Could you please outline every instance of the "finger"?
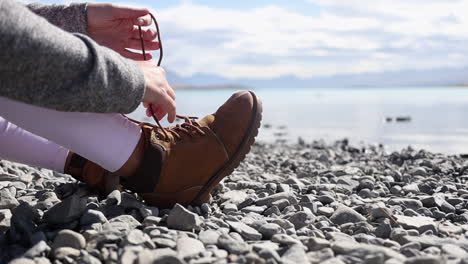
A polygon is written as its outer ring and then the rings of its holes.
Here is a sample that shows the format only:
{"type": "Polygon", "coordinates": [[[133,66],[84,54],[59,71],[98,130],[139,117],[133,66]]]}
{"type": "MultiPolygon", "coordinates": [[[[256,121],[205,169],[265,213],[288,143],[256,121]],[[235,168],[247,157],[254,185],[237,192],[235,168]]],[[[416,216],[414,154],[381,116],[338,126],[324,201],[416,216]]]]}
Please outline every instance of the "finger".
{"type": "Polygon", "coordinates": [[[155,113],[156,118],[160,121],[160,120],[164,119],[163,118],[167,113],[168,112],[161,109],[159,111],[155,113]]]}
{"type": "Polygon", "coordinates": [[[168,118],[167,119],[169,123],[173,123],[175,121],[176,115],[176,107],[175,100],[174,102],[171,98],[168,102],[169,103],[167,107],[168,118]]]}
{"type": "Polygon", "coordinates": [[[174,100],[176,100],[176,95],[173,89],[169,84],[168,87],[166,91],[170,97],[174,100]]]}
{"type": "MultiPolygon", "coordinates": [[[[130,59],[138,61],[142,61],[145,60],[143,54],[141,53],[132,52],[126,49],[119,53],[123,56],[130,59]]],[[[150,54],[152,53],[146,53],[146,60],[149,60],[153,58],[154,57],[150,54]]]]}
{"type": "MultiPolygon", "coordinates": [[[[142,29],[142,34],[143,40],[145,40],[149,41],[154,40],[157,36],[157,34],[155,30],[150,28],[148,29],[142,29]]],[[[131,38],[136,39],[140,39],[140,35],[139,28],[136,26],[134,26],[134,27],[131,34],[131,38]]]]}
{"type": "Polygon", "coordinates": [[[133,23],[136,25],[143,26],[147,26],[151,25],[152,20],[151,19],[150,15],[146,14],[147,15],[142,15],[144,16],[134,18],[133,23]]]}
{"type": "Polygon", "coordinates": [[[113,4],[112,7],[112,11],[111,11],[114,18],[138,18],[146,15],[149,14],[149,10],[145,8],[138,8],[125,6],[117,5],[113,4]]]}
{"type": "Polygon", "coordinates": [[[145,102],[143,102],[143,106],[146,108],[148,108],[149,104],[145,102]]]}
{"type": "MultiPolygon", "coordinates": [[[[134,49],[138,50],[142,50],[141,44],[141,40],[139,39],[129,39],[127,42],[125,49],[126,48],[134,49]]],[[[159,42],[155,41],[144,41],[144,44],[145,50],[157,50],[161,47],[160,46],[159,42]]]]}

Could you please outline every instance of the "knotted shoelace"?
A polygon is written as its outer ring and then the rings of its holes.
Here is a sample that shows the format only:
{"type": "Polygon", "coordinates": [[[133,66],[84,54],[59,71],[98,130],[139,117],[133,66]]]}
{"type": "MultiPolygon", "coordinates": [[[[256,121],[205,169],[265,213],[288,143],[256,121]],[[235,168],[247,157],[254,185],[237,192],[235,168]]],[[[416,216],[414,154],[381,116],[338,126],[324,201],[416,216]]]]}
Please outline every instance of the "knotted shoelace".
{"type": "MultiPolygon", "coordinates": [[[[159,129],[158,132],[162,130],[162,135],[158,133],[159,136],[164,136],[164,141],[170,141],[169,133],[178,140],[181,140],[182,138],[178,132],[184,133],[190,136],[193,136],[193,132],[197,133],[205,137],[206,133],[201,129],[201,125],[195,120],[199,117],[184,116],[180,115],[176,115],[177,118],[184,119],[184,123],[168,128],[164,128],[160,123],[153,110],[153,106],[151,103],[149,106],[150,113],[157,124],[159,129]]],[[[157,39],[159,43],[159,58],[157,64],[158,68],[160,66],[162,61],[163,55],[163,50],[160,33],[158,22],[153,14],[149,13],[150,16],[156,28],[157,32],[157,39]]],[[[143,36],[141,26],[138,26],[140,40],[141,42],[141,47],[144,60],[147,60],[143,36]]]]}

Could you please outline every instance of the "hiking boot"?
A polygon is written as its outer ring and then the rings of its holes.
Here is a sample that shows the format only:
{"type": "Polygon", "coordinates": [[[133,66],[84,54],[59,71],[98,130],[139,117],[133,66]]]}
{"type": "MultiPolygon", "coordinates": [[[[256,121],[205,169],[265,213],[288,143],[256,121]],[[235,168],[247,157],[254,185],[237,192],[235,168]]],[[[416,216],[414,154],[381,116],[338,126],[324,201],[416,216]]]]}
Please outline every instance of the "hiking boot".
{"type": "Polygon", "coordinates": [[[176,202],[183,205],[199,205],[209,200],[211,191],[222,179],[230,174],[240,163],[249,151],[260,126],[262,107],[261,103],[257,96],[251,91],[242,91],[234,94],[213,114],[207,116],[198,122],[192,117],[177,116],[186,120],[185,122],[172,127],[166,128],[145,123],[140,123],[143,132],[144,142],[144,157],[138,170],[134,175],[120,178],[121,185],[126,188],[137,193],[149,204],[170,209],[176,202]]]}

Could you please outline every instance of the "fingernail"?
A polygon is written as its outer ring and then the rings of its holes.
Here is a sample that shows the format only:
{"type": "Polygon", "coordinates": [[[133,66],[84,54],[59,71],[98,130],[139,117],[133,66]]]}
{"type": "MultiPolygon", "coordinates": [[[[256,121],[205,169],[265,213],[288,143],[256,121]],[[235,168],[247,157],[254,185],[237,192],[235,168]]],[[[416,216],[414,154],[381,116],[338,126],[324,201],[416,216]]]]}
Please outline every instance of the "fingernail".
{"type": "Polygon", "coordinates": [[[138,18],[137,22],[138,20],[138,24],[144,24],[144,19],[140,18],[138,18]]]}

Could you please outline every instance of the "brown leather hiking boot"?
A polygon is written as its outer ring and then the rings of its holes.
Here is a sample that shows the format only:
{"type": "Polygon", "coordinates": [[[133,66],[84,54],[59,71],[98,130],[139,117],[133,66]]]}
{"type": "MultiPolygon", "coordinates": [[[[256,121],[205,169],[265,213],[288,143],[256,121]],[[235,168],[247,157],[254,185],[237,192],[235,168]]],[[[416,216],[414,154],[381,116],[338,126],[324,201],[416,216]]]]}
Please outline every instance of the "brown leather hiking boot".
{"type": "Polygon", "coordinates": [[[234,94],[213,114],[207,116],[198,122],[191,117],[184,117],[185,123],[167,128],[158,127],[150,124],[140,123],[145,139],[145,154],[139,170],[132,176],[120,179],[123,186],[128,189],[139,193],[148,204],[168,208],[177,203],[185,205],[192,204],[197,205],[209,201],[211,190],[225,177],[232,173],[248,153],[260,126],[262,107],[261,103],[257,96],[251,91],[242,91],[234,94]]]}

